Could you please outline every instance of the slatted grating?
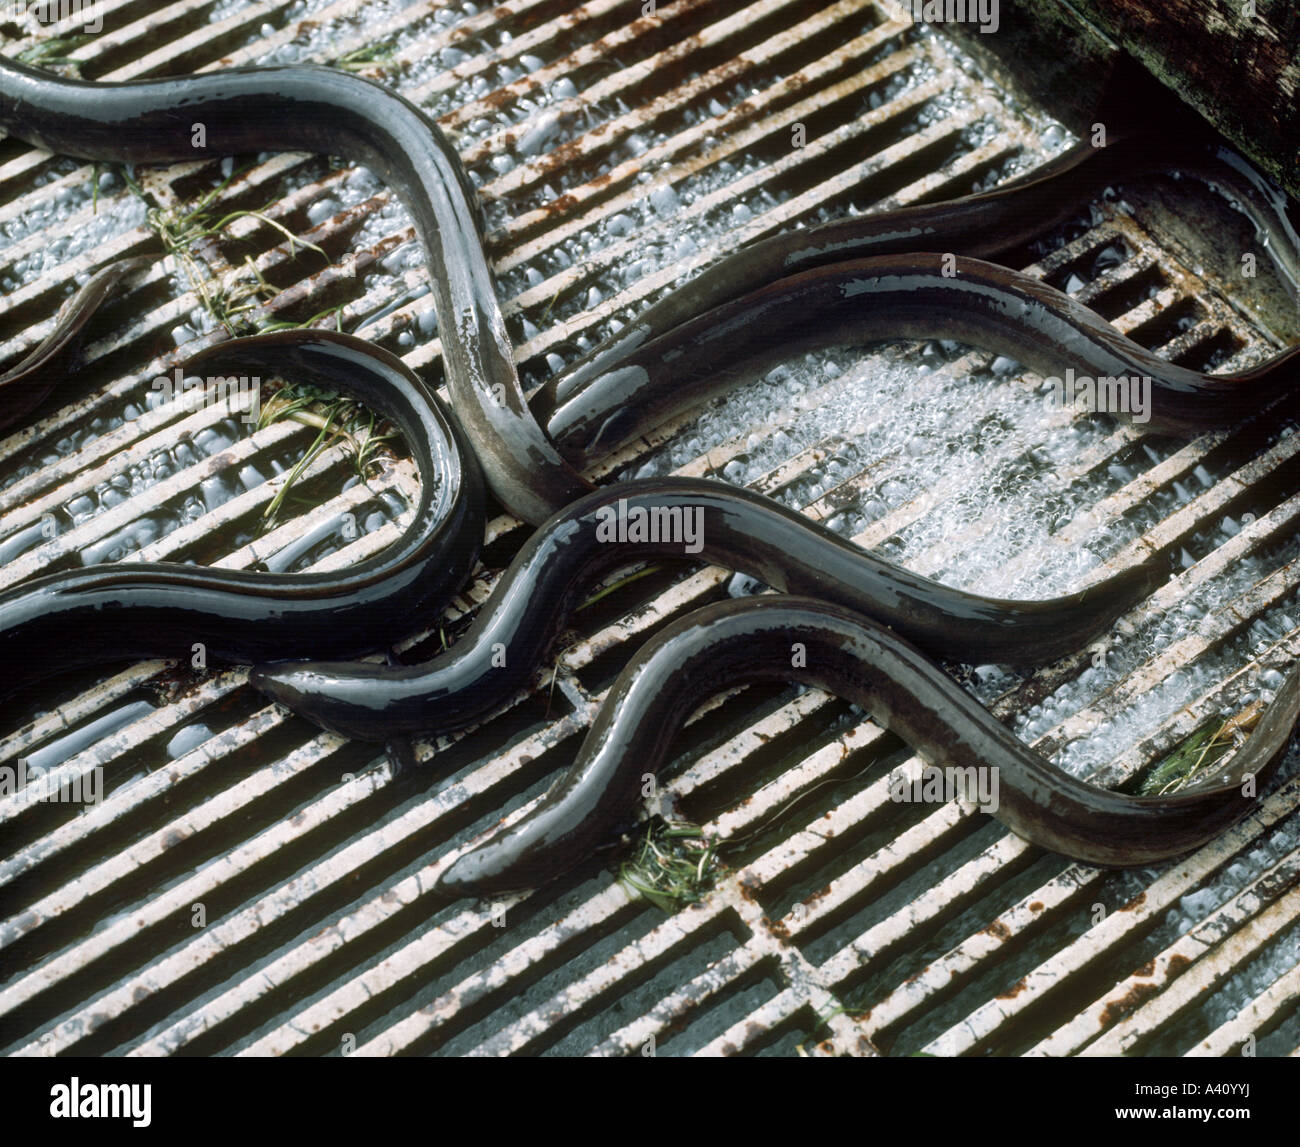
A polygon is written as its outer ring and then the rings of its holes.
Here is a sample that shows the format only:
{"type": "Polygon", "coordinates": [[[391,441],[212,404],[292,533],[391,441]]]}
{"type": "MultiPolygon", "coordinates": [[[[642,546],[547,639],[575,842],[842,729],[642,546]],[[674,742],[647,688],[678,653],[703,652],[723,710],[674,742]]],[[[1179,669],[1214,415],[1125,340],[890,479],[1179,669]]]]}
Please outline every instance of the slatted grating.
{"type": "MultiPolygon", "coordinates": [[[[417,747],[425,769],[395,779],[385,758],[261,703],[241,669],[139,664],[57,680],[3,711],[0,764],[41,763],[49,786],[102,776],[103,801],[88,807],[0,797],[0,1048],[12,1054],[1012,1054],[1292,1054],[1299,1052],[1300,778],[1289,772],[1243,823],[1184,862],[1157,871],[1101,872],[1038,851],[961,802],[913,808],[890,801],[890,778],[922,763],[856,710],[815,690],[750,688],[709,703],[684,733],[665,784],[667,807],[721,845],[697,902],[666,911],[617,879],[646,825],[551,887],[496,903],[433,904],[431,881],[460,845],[535,798],[572,759],[605,689],[642,639],[693,607],[739,590],[726,570],[644,569],[578,615],[563,649],[508,711],[457,737],[417,747]]],[[[340,62],[391,83],[441,118],[482,190],[503,297],[525,380],[534,386],[650,298],[743,241],[840,214],[952,197],[1021,172],[1070,143],[1062,128],[1014,99],[944,38],[880,0],[659,3],[510,0],[493,8],[422,3],[101,0],[102,33],[50,49],[89,79],[132,79],[266,60],[340,62]]],[[[1154,549],[1184,555],[1184,570],[1118,626],[1105,657],[1085,649],[1034,675],[952,667],[1004,720],[1107,785],[1132,777],[1218,714],[1236,713],[1299,654],[1300,435],[1273,415],[1182,443],[1061,410],[1043,420],[1037,381],[991,355],[926,346],[821,355],[754,386],[787,394],[738,435],[719,408],[679,419],[595,468],[593,479],[669,469],[748,482],[923,573],[979,589],[992,577],[1022,596],[1048,596],[1128,566],[1154,549]],[[916,451],[873,448],[871,402],[912,404],[972,451],[921,469],[916,451]],[[855,411],[837,430],[806,430],[815,411],[855,411]],[[1050,523],[1007,530],[1049,504],[1050,523]]],[[[273,155],[125,173],[74,162],[0,141],[0,362],[34,346],[79,278],[115,257],[159,250],[158,235],[211,191],[210,220],[249,211],[156,264],[97,317],[84,367],[27,427],[0,442],[0,586],[77,563],[124,557],[289,569],[343,566],[395,539],[419,482],[399,443],[362,482],[341,445],[318,455],[275,526],[262,514],[316,432],[288,421],[251,432],[228,407],[150,403],[151,381],[221,333],[219,315],[244,332],[271,321],[339,323],[437,376],[439,352],[420,248],[402,208],[372,177],[319,156],[273,155]]],[[[1216,370],[1258,361],[1285,343],[1220,258],[1249,244],[1243,225],[1177,182],[1155,181],[1081,208],[1079,221],[1008,260],[1071,291],[1133,337],[1179,363],[1216,370]],[[1200,209],[1216,220],[1212,233],[1183,225],[1200,209]]],[[[504,515],[491,522],[483,569],[451,610],[402,645],[403,655],[427,655],[462,629],[528,531],[504,515]]],[[[75,31],[75,19],[49,29],[3,24],[10,56],[75,31]]]]}

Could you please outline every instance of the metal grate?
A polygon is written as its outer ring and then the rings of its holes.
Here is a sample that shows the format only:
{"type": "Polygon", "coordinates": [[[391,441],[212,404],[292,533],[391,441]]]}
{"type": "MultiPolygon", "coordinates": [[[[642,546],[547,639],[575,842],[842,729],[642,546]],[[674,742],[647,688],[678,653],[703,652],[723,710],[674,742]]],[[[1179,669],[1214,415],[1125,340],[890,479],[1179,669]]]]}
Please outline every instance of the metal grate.
{"type": "MultiPolygon", "coordinates": [[[[0,762],[49,766],[47,789],[102,769],[104,800],[88,808],[0,797],[0,1048],[18,1054],[873,1054],[1234,1054],[1249,1037],[1259,1054],[1297,1054],[1300,779],[1290,773],[1245,822],[1185,862],[1155,872],[1100,872],[1038,852],[962,803],[903,809],[888,798],[890,777],[921,762],[846,704],[816,691],[749,688],[711,703],[692,721],[664,786],[671,807],[729,845],[701,901],[671,914],[630,893],[614,876],[627,841],[551,887],[495,904],[430,905],[431,880],[458,846],[536,797],[571,759],[604,691],[641,639],[692,607],[740,590],[727,571],[660,569],[619,587],[579,617],[567,646],[508,711],[465,734],[418,748],[427,770],[397,779],[374,753],[261,704],[239,668],[197,673],[155,661],[57,683],[3,721],[0,762]]],[[[126,79],[271,59],[341,61],[379,76],[440,116],[481,187],[519,363],[534,384],[641,304],[744,240],[842,213],[951,197],[1010,176],[1069,144],[1066,133],[884,0],[661,3],[652,17],[627,0],[469,4],[104,0],[104,32],[69,52],[87,78],[126,79]]],[[[1105,659],[1086,649],[1031,677],[953,667],[1022,736],[1110,785],[1133,775],[1217,714],[1235,712],[1300,653],[1294,523],[1300,512],[1300,434],[1262,419],[1184,443],[1148,440],[1105,419],[1043,414],[1036,383],[994,356],[928,347],[816,356],[705,412],[680,419],[596,467],[593,478],[666,468],[748,482],[928,575],[1045,597],[1166,548],[1185,556],[1185,570],[1118,626],[1105,659]],[[818,430],[812,412],[870,408],[872,400],[927,411],[955,441],[980,434],[980,449],[923,471],[907,448],[874,449],[873,421],[818,430]],[[1040,502],[1053,507],[1048,527],[1007,531],[1040,502]],[[1089,763],[1085,743],[1105,730],[1115,750],[1089,763]],[[744,418],[753,394],[770,396],[758,421],[744,418]]],[[[223,183],[215,211],[260,210],[195,246],[190,271],[168,258],[107,310],[63,406],[0,443],[0,586],[69,564],[118,556],[322,569],[377,551],[399,534],[419,479],[397,452],[368,484],[354,480],[342,449],[324,452],[304,475],[297,514],[268,532],[260,517],[312,432],[287,422],[250,433],[227,408],[149,407],[150,381],[216,336],[212,307],[259,276],[276,289],[248,319],[303,321],[337,307],[339,323],[436,372],[439,353],[420,252],[405,214],[371,178],[320,157],[283,155],[135,173],[157,205],[180,208],[223,183]],[[324,248],[332,262],[292,245],[265,218],[324,248]],[[339,536],[343,513],[367,523],[356,541],[339,536]]],[[[1204,203],[1172,184],[1099,202],[1016,261],[1084,300],[1134,338],[1187,365],[1243,366],[1283,344],[1215,263],[1214,250],[1248,242],[1225,212],[1202,250],[1179,225],[1204,203]]],[[[0,362],[31,348],[78,277],[107,259],[157,248],[141,202],[119,176],[0,142],[0,362]]],[[[502,516],[491,522],[484,569],[440,624],[458,634],[527,532],[502,516]]],[[[435,648],[432,618],[403,648],[435,648]]]]}

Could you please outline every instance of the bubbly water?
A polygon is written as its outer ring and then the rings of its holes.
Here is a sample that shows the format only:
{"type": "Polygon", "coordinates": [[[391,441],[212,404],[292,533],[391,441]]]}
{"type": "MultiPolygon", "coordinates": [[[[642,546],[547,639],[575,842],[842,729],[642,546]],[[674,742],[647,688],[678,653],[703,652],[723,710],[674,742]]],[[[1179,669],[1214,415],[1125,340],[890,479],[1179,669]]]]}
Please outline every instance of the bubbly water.
{"type": "MultiPolygon", "coordinates": [[[[111,240],[144,225],[147,207],[136,197],[126,192],[120,175],[114,170],[101,170],[95,178],[33,197],[31,206],[10,220],[0,223],[0,253],[36,236],[43,237],[26,252],[4,266],[0,279],[0,289],[9,294],[54,272],[64,263],[98,249],[111,240]],[[96,203],[94,183],[98,182],[99,190],[96,203]]],[[[50,182],[55,174],[66,174],[83,166],[79,161],[58,159],[40,182],[50,182]]]]}

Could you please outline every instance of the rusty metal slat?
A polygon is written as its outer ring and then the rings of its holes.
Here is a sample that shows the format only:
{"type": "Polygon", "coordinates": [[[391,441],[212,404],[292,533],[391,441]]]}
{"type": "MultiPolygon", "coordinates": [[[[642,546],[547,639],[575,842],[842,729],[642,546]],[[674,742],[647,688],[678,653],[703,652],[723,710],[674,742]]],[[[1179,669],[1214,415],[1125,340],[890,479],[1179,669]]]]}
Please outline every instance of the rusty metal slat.
{"type": "Polygon", "coordinates": [[[1257,832],[1282,816],[1292,814],[1300,803],[1300,783],[1292,779],[1238,825],[1182,863],[1167,870],[1150,885],[1140,902],[1114,913],[1088,931],[1088,942],[1079,941],[1043,962],[1003,996],[980,1006],[960,1023],[927,1044],[925,1051],[937,1055],[953,1055],[971,1050],[1051,988],[1062,982],[1073,971],[1085,965],[1099,949],[1113,944],[1148,921],[1197,884],[1243,846],[1257,832]]]}
{"type": "Polygon", "coordinates": [[[1182,1010],[1195,1006],[1214,985],[1227,977],[1271,938],[1300,916],[1300,897],[1292,895],[1273,903],[1220,942],[1154,998],[1139,1007],[1134,1013],[1106,1031],[1101,1037],[1085,1046],[1079,1054],[1086,1056],[1119,1055],[1135,1044],[1140,1037],[1151,1033],[1178,1016],[1182,1010]]]}
{"type": "MultiPolygon", "coordinates": [[[[721,138],[700,155],[678,162],[665,173],[671,181],[696,172],[799,121],[801,116],[904,69],[923,58],[920,49],[905,48],[839,82],[780,110],[772,106],[794,86],[814,88],[822,76],[863,57],[899,33],[889,24],[860,37],[786,78],[769,84],[747,100],[678,133],[648,149],[635,160],[616,164],[598,182],[592,181],[566,191],[560,201],[519,214],[512,219],[511,228],[527,234],[536,227],[548,224],[548,230],[536,239],[514,244],[497,258],[497,268],[505,272],[546,248],[575,234],[624,206],[637,201],[638,193],[635,186],[611,196],[609,189],[633,184],[639,171],[704,144],[711,136],[721,138]],[[583,217],[554,225],[559,206],[569,215],[589,202],[594,204],[583,217]]],[[[587,132],[565,146],[584,145],[583,157],[593,157],[609,147],[608,132],[587,132]]],[[[513,191],[522,178],[511,179],[522,167],[487,183],[482,192],[488,197],[501,198],[513,191]]],[[[639,112],[625,116],[633,127],[642,126],[639,112]]],[[[548,174],[544,160],[532,160],[528,165],[548,174]]],[[[766,43],[782,45],[788,37],[784,34],[766,43]]]]}
{"type": "MultiPolygon", "coordinates": [[[[735,770],[745,768],[749,757],[771,741],[798,728],[811,726],[810,733],[835,698],[821,690],[810,689],[733,736],[692,763],[671,785],[672,795],[680,801],[735,770]]],[[[765,795],[778,788],[784,791],[770,801],[773,806],[781,805],[789,792],[832,770],[848,753],[859,752],[875,743],[879,730],[869,727],[851,729],[837,736],[828,744],[810,753],[777,782],[767,784],[746,801],[743,809],[722,813],[710,826],[720,839],[732,839],[742,827],[751,826],[770,812],[765,795]]]]}
{"type": "Polygon", "coordinates": [[[247,676],[240,669],[219,675],[205,684],[201,689],[180,699],[174,704],[143,717],[122,730],[103,739],[94,748],[83,751],[13,794],[0,799],[0,824],[15,820],[31,812],[33,805],[54,794],[62,787],[75,785],[82,781],[102,760],[134,745],[146,735],[154,735],[170,729],[206,706],[210,700],[236,688],[247,676]]]}
{"type": "Polygon", "coordinates": [[[638,1053],[653,1038],[664,1043],[673,1026],[684,1022],[690,1014],[709,1002],[711,998],[725,991],[737,981],[771,958],[768,954],[749,944],[732,951],[661,1001],[647,1013],[613,1033],[589,1052],[591,1056],[620,1056],[638,1053]]]}
{"type": "Polygon", "coordinates": [[[1206,615],[1195,634],[1167,647],[1144,665],[1139,673],[1134,673],[1110,689],[1096,702],[1072,714],[1040,745],[1049,755],[1063,748],[1065,744],[1081,737],[1131,704],[1153,683],[1163,680],[1182,666],[1190,664],[1210,647],[1246,626],[1258,613],[1276,604],[1293,591],[1300,580],[1300,563],[1292,563],[1289,567],[1276,571],[1221,613],[1206,615]]]}
{"type": "MultiPolygon", "coordinates": [[[[757,0],[713,21],[690,36],[620,69],[585,89],[580,100],[574,96],[554,103],[550,112],[556,115],[584,111],[586,104],[612,100],[635,91],[657,71],[679,67],[697,53],[721,45],[743,33],[751,25],[789,9],[792,16],[798,16],[802,0],[757,0]]],[[[610,55],[625,43],[634,42],[641,32],[671,19],[672,14],[703,6],[699,0],[681,0],[665,9],[666,14],[635,20],[552,65],[563,66],[565,74],[610,55]]],[[[519,138],[517,128],[507,128],[485,139],[466,155],[466,162],[473,166],[496,154],[511,150],[519,138]]],[[[494,93],[491,99],[465,105],[453,113],[453,126],[490,113],[500,98],[494,93]]],[[[540,82],[547,69],[499,89],[507,97],[528,95],[540,82]]],[[[829,9],[834,18],[870,7],[870,0],[843,0],[829,9]]],[[[642,108],[643,122],[650,122],[663,106],[657,100],[642,108]]],[[[680,103],[694,94],[690,80],[677,89],[685,94],[673,98],[680,103]]],[[[416,89],[418,102],[426,100],[425,89],[416,89]]],[[[740,53],[731,58],[742,65],[748,63],[740,53]]],[[[617,5],[617,0],[609,0],[609,7],[617,5]]],[[[617,134],[616,124],[610,131],[617,134]]]]}
{"type": "Polygon", "coordinates": [[[771,1033],[789,1025],[798,1014],[810,1008],[812,1002],[806,994],[792,987],[785,990],[776,997],[735,1024],[696,1053],[700,1057],[732,1056],[741,1054],[770,1037],[771,1033]]]}
{"type": "Polygon", "coordinates": [[[0,764],[20,756],[27,749],[68,730],[96,712],[127,695],[162,669],[168,663],[162,660],[139,662],[49,713],[34,719],[0,741],[0,764]]]}
{"type": "MultiPolygon", "coordinates": [[[[392,467],[382,480],[371,479],[373,485],[361,483],[211,563],[214,568],[246,568],[275,555],[301,533],[376,499],[382,493],[392,491],[401,494],[408,507],[400,517],[400,533],[409,521],[418,495],[418,477],[413,463],[403,460],[392,467]]],[[[277,491],[272,480],[236,496],[188,526],[179,529],[140,551],[140,560],[159,560],[171,558],[202,539],[207,530],[223,526],[267,505],[277,491]]],[[[330,471],[348,459],[348,452],[342,446],[322,451],[302,473],[300,481],[309,481],[330,471]]],[[[314,570],[328,570],[341,555],[352,561],[385,548],[367,534],[364,547],[355,551],[350,545],[332,557],[313,565],[314,570]]]]}
{"type": "MultiPolygon", "coordinates": [[[[295,816],[293,824],[281,822],[134,910],[129,919],[121,919],[46,962],[37,970],[7,985],[0,1001],[5,1015],[129,939],[142,927],[157,923],[177,913],[186,913],[204,897],[330,817],[365,799],[386,780],[383,769],[360,775],[295,816]]],[[[163,969],[192,971],[193,963],[173,957],[150,967],[146,982],[127,989],[126,984],[92,1001],[93,1014],[84,1019],[77,1017],[61,1022],[41,1043],[57,1051],[138,1003],[158,987],[156,977],[163,969]]],[[[345,745],[344,739],[324,732],[307,745],[286,755],[273,769],[261,771],[211,802],[212,814],[233,813],[248,798],[272,788],[313,767],[345,745]]],[[[201,938],[206,942],[239,934],[234,925],[255,929],[266,922],[243,915],[209,929],[201,938]]],[[[18,1054],[33,1054],[37,1047],[27,1044],[18,1054]]]]}
{"type": "MultiPolygon", "coordinates": [[[[1017,904],[872,1005],[867,1024],[873,1034],[897,1025],[955,983],[970,977],[983,965],[1000,959],[1007,945],[1037,924],[1039,915],[1066,909],[1099,884],[1106,874],[1088,866],[1072,865],[1064,872],[1020,899],[1017,904]]],[[[1255,835],[1292,813],[1300,799],[1300,794],[1294,785],[1268,799],[1249,823],[1244,822],[1195,856],[1195,869],[1188,869],[1191,859],[1174,869],[1185,877],[1184,891],[1210,875],[1251,844],[1255,835]]],[[[899,925],[909,926],[911,921],[888,918],[828,961],[823,970],[831,982],[839,982],[878,952],[887,950],[901,939],[899,925]]],[[[1093,930],[1061,952],[1082,967],[1107,945],[1098,941],[1120,942],[1131,928],[1112,925],[1102,933],[1093,930]]],[[[1027,850],[1017,838],[1005,837],[988,851],[1001,853],[999,864],[1027,850]]],[[[1107,920],[1125,922],[1141,904],[1112,913],[1107,920]]],[[[968,1036],[949,1032],[944,1040],[973,1039],[973,1029],[968,1036]]],[[[1042,980],[1046,987],[1055,971],[1043,965],[1042,980]]],[[[942,906],[929,896],[924,901],[933,908],[942,906]]],[[[909,913],[924,906],[919,900],[909,907],[909,913]]],[[[1146,914],[1132,924],[1135,929],[1146,920],[1146,914]]],[[[985,1035],[991,1032],[997,1020],[990,1020],[985,1035]]],[[[1176,888],[1169,898],[1182,895],[1176,888]]],[[[1058,978],[1063,979],[1069,972],[1062,970],[1058,978]]],[[[985,1007],[997,1008],[997,1000],[985,1007]]]]}
{"type": "Polygon", "coordinates": [[[490,965],[457,984],[452,990],[399,1021],[357,1048],[355,1054],[388,1056],[402,1052],[433,1028],[471,1004],[476,1004],[484,997],[508,990],[510,979],[529,970],[534,963],[549,954],[548,938],[557,945],[572,935],[585,934],[612,927],[615,921],[636,909],[637,903],[620,884],[613,884],[543,930],[540,944],[525,942],[499,958],[490,965]]]}
{"type": "MultiPolygon", "coordinates": [[[[39,25],[43,34],[40,39],[47,35],[58,37],[66,36],[79,30],[85,21],[85,16],[72,12],[67,17],[54,20],[47,24],[42,20],[39,25]]],[[[104,16],[106,25],[109,17],[133,6],[139,0],[97,0],[95,7],[96,13],[104,16]]],[[[49,14],[57,14],[58,5],[50,5],[49,14]]],[[[37,43],[39,39],[34,38],[23,43],[37,43]]],[[[38,15],[33,11],[32,16],[38,15]]]]}
{"type": "MultiPolygon", "coordinates": [[[[42,341],[54,328],[58,311],[66,300],[67,289],[75,285],[77,279],[86,277],[96,268],[118,259],[139,254],[141,246],[152,238],[150,232],[141,227],[113,237],[94,249],[73,257],[59,267],[61,277],[45,276],[5,295],[6,309],[38,301],[52,312],[49,317],[19,332],[16,336],[0,345],[0,352],[7,357],[24,355],[42,341]]],[[[150,285],[162,277],[155,268],[150,268],[137,291],[150,285]]],[[[40,240],[40,247],[47,245],[54,236],[39,234],[33,237],[40,240]]],[[[85,224],[86,220],[70,220],[70,232],[85,224]]]]}
{"type": "MultiPolygon", "coordinates": [[[[279,916],[296,910],[306,898],[341,880],[387,848],[417,832],[424,833],[441,818],[455,811],[476,793],[518,769],[520,758],[537,756],[545,743],[561,740],[589,722],[595,707],[559,720],[542,733],[517,745],[469,778],[455,784],[395,820],[363,836],[241,911],[214,925],[175,952],[125,981],[120,987],[87,1003],[82,1016],[63,1021],[44,1041],[56,1048],[71,1046],[101,1023],[124,1013],[143,998],[167,987],[199,964],[246,940],[279,916]]],[[[233,875],[247,868],[259,856],[267,856],[385,787],[392,780],[387,764],[335,787],[302,810],[291,825],[280,824],[262,832],[225,858],[222,867],[233,875]]],[[[283,771],[311,768],[347,743],[332,734],[322,733],[278,761],[274,768],[283,771]]],[[[168,892],[168,900],[178,911],[202,893],[200,889],[223,883],[211,867],[168,892]]],[[[98,948],[130,937],[123,928],[107,939],[102,932],[90,941],[98,948]]],[[[157,899],[148,905],[155,916],[160,912],[157,899]]],[[[71,961],[53,970],[74,970],[71,961]]],[[[53,965],[51,961],[42,968],[47,979],[53,965]]]]}
{"type": "MultiPolygon", "coordinates": [[[[167,27],[212,6],[210,0],[175,0],[164,7],[123,24],[105,19],[103,29],[90,44],[74,50],[69,56],[83,62],[133,43],[144,43],[166,33],[167,27]]],[[[264,13],[254,11],[231,18],[247,25],[264,19],[264,13]]],[[[209,36],[213,28],[209,26],[201,30],[209,36]]]]}
{"type": "MultiPolygon", "coordinates": [[[[275,975],[285,973],[292,975],[295,969],[277,962],[198,1010],[178,1020],[156,1036],[130,1049],[128,1055],[139,1056],[173,1054],[230,1016],[237,1014],[240,1006],[252,1006],[277,986],[275,975]]],[[[314,935],[308,942],[318,960],[342,948],[346,943],[409,905],[422,893],[420,874],[393,887],[384,897],[372,901],[358,913],[314,935]]],[[[294,1021],[271,1033],[238,1054],[249,1056],[286,1055],[316,1030],[330,1022],[329,1018],[303,1014],[294,1021]],[[299,1022],[317,1027],[300,1028],[299,1022]]],[[[465,910],[442,922],[424,946],[437,945],[439,956],[445,956],[477,938],[491,923],[479,913],[465,910]]],[[[383,984],[376,991],[392,985],[383,984]]]]}
{"type": "MultiPolygon", "coordinates": [[[[639,172],[706,143],[710,137],[722,137],[697,157],[678,162],[670,171],[694,172],[758,141],[783,131],[817,106],[805,98],[778,110],[775,105],[793,89],[815,86],[819,79],[868,55],[901,34],[901,25],[888,23],[852,39],[832,53],[779,80],[772,81],[741,103],[710,116],[649,148],[635,160],[616,164],[596,183],[589,182],[566,192],[557,205],[524,211],[512,220],[513,226],[526,232],[543,223],[553,225],[558,205],[570,211],[599,196],[603,215],[610,213],[606,200],[610,189],[633,183],[639,172]]],[[[658,116],[691,102],[678,89],[585,133],[563,145],[565,158],[591,158],[610,149],[630,132],[642,130],[658,116]]],[[[744,52],[736,61],[746,66],[742,72],[730,64],[709,70],[690,86],[704,91],[726,79],[735,82],[762,65],[771,65],[804,35],[813,35],[834,21],[817,16],[744,52]]],[[[924,58],[921,49],[900,47],[887,58],[820,90],[821,108],[896,73],[924,58]]],[[[555,173],[555,158],[542,155],[492,180],[482,191],[488,199],[506,198],[555,173]]],[[[536,241],[519,245],[501,264],[504,270],[533,255],[536,241]]],[[[615,196],[613,201],[625,205],[635,194],[634,187],[615,196]]],[[[571,227],[558,229],[556,242],[572,233],[571,227]]],[[[828,11],[838,18],[838,6],[828,11]]]]}
{"type": "MultiPolygon", "coordinates": [[[[111,792],[108,799],[90,809],[83,815],[47,833],[32,845],[8,858],[0,868],[0,885],[47,862],[55,856],[82,845],[89,837],[158,800],[166,800],[169,791],[208,768],[219,764],[222,758],[258,741],[265,734],[283,725],[289,718],[284,712],[269,708],[254,714],[241,724],[214,737],[142,778],[111,792]]],[[[72,895],[82,895],[79,877],[70,887],[72,895]]],[[[0,938],[8,935],[0,925],[0,938]]]]}
{"type": "MultiPolygon", "coordinates": [[[[113,858],[79,873],[74,881],[30,904],[20,917],[0,930],[0,946],[7,946],[42,925],[53,923],[81,908],[90,898],[107,894],[116,882],[136,875],[162,858],[183,840],[207,830],[227,818],[236,817],[277,786],[295,778],[294,770],[261,770],[219,796],[191,809],[147,835],[113,858]]],[[[254,715],[254,724],[267,731],[284,722],[284,718],[268,709],[254,715]]],[[[23,996],[23,987],[19,984],[6,989],[6,998],[11,991],[23,996]]],[[[199,888],[189,903],[200,901],[205,893],[199,888]]],[[[166,906],[155,903],[155,911],[166,911],[166,906]]],[[[53,979],[57,969],[51,969],[46,978],[53,979]]],[[[211,763],[206,754],[197,763],[211,763]]],[[[147,917],[136,917],[135,922],[139,924],[147,917]]]]}
{"type": "Polygon", "coordinates": [[[1274,903],[1300,880],[1300,853],[1293,852],[1270,867],[1241,892],[1234,896],[1127,978],[1119,981],[1096,1001],[1027,1053],[1035,1055],[1056,1055],[1073,1054],[1104,1030],[1108,1039],[1115,1029],[1110,1027],[1117,1017],[1128,1018],[1141,1002],[1163,992],[1203,955],[1209,955],[1217,942],[1250,920],[1256,919],[1264,908],[1274,903]]]}
{"type": "MultiPolygon", "coordinates": [[[[996,959],[1004,942],[1075,905],[1085,893],[1104,880],[1102,871],[1073,865],[990,922],[989,926],[944,956],[932,962],[879,999],[873,1000],[864,1020],[873,1036],[897,1026],[908,1016],[961,983],[986,961],[996,959]]],[[[829,983],[841,984],[884,960],[907,943],[910,935],[946,913],[960,911],[989,892],[990,887],[1027,868],[1034,858],[1013,836],[1005,836],[935,884],[930,892],[865,930],[824,962],[820,969],[829,983]]]]}
{"type": "MultiPolygon", "coordinates": [[[[545,86],[591,65],[619,59],[637,51],[639,40],[693,12],[708,10],[706,0],[673,0],[648,17],[640,13],[591,42],[585,43],[539,68],[492,91],[489,96],[465,102],[447,116],[445,122],[455,129],[476,120],[500,115],[501,109],[545,92],[545,86]]],[[[558,118],[584,112],[587,103],[613,98],[644,82],[657,70],[702,47],[713,45],[745,27],[738,12],[715,21],[691,38],[691,43],[678,42],[632,64],[620,66],[617,72],[586,89],[582,99],[571,97],[554,102],[547,113],[558,118]]],[[[532,30],[510,41],[510,58],[533,53],[571,30],[620,10],[619,0],[597,0],[553,22],[532,30]]],[[[481,56],[416,89],[416,100],[423,105],[452,88],[452,80],[461,81],[484,70],[481,56]]],[[[473,166],[511,148],[518,137],[518,128],[511,126],[496,131],[474,145],[464,158],[473,166]]],[[[792,0],[764,0],[759,16],[766,15],[792,0]]]]}
{"type": "Polygon", "coordinates": [[[652,969],[695,941],[704,928],[712,925],[729,908],[715,899],[705,904],[691,907],[669,918],[594,971],[568,985],[544,1006],[531,1012],[473,1050],[472,1055],[520,1054],[529,1051],[532,1042],[548,1034],[560,1019],[568,1020],[597,1004],[623,987],[627,977],[652,969]]]}
{"type": "MultiPolygon", "coordinates": [[[[1232,1019],[1223,1024],[1207,1037],[1184,1053],[1186,1057],[1226,1056],[1240,1051],[1256,1030],[1263,1027],[1282,1013],[1293,1010],[1300,995],[1300,964],[1281,975],[1232,1019]]],[[[1299,1048],[1289,1054],[1295,1056],[1299,1048]]]]}
{"type": "MultiPolygon", "coordinates": [[[[134,521],[141,515],[196,488],[203,479],[213,477],[238,464],[250,462],[271,447],[281,445],[296,436],[302,436],[307,428],[289,420],[270,425],[193,465],[155,483],[134,497],[103,511],[9,563],[0,574],[0,585],[8,586],[44,570],[52,564],[79,553],[83,547],[134,521]]],[[[51,509],[111,478],[132,461],[142,460],[158,450],[159,442],[147,439],[126,458],[115,456],[96,473],[81,476],[72,490],[60,489],[60,499],[48,498],[34,504],[51,509]]],[[[223,403],[205,407],[180,423],[178,428],[181,433],[193,433],[235,413],[223,403]]],[[[32,519],[32,512],[25,507],[18,514],[20,521],[32,519]]]]}
{"type": "MultiPolygon", "coordinates": [[[[436,97],[454,89],[457,85],[486,71],[490,65],[526,54],[561,39],[590,20],[618,10],[618,0],[595,0],[557,16],[517,36],[513,35],[508,44],[476,56],[442,72],[409,95],[415,102],[427,107],[436,97]]],[[[450,121],[453,125],[478,116],[487,116],[508,100],[501,98],[490,101],[475,101],[464,106],[473,108],[473,113],[450,121]]],[[[411,47],[396,56],[398,60],[417,61],[417,48],[411,47]]],[[[516,5],[520,12],[538,5],[516,5]]],[[[494,90],[512,94],[510,85],[494,90]]],[[[489,25],[481,23],[473,31],[481,31],[489,25]]],[[[525,94],[533,89],[529,87],[516,94],[525,94]]],[[[487,16],[490,12],[482,12],[476,20],[487,16]]],[[[501,9],[490,10],[493,16],[501,9]]],[[[674,6],[673,12],[684,10],[674,6]]],[[[423,53],[423,42],[418,51],[423,53]]]]}

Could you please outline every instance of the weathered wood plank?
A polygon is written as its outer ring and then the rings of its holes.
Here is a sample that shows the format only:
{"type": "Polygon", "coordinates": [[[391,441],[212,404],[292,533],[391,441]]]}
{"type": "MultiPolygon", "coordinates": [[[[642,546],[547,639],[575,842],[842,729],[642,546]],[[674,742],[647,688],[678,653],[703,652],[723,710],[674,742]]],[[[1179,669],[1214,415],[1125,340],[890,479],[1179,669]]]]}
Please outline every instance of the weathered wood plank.
{"type": "MultiPolygon", "coordinates": [[[[1293,0],[1067,0],[997,0],[996,31],[983,31],[975,21],[945,21],[941,30],[954,33],[980,53],[991,53],[1018,84],[1077,132],[1106,108],[1123,115],[1126,101],[1137,112],[1147,110],[1123,58],[1125,54],[1238,145],[1295,196],[1300,197],[1300,12],[1293,0]]],[[[912,12],[916,6],[908,0],[903,6],[912,12]]]]}

